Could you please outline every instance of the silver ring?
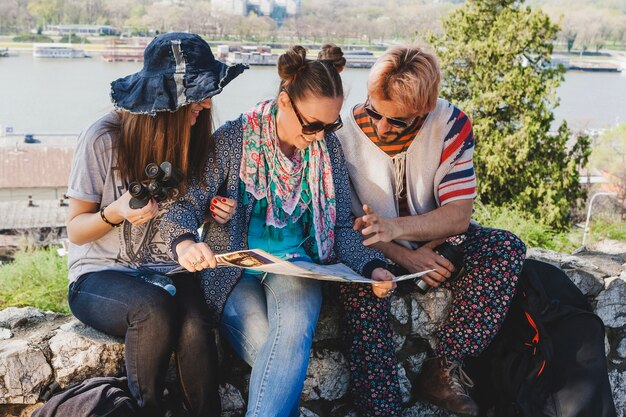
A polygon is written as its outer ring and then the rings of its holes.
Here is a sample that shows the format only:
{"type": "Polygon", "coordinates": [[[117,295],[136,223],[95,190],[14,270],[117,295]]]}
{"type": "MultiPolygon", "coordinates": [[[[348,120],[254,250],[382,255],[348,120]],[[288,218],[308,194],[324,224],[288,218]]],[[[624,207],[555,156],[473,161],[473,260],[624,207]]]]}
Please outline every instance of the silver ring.
{"type": "Polygon", "coordinates": [[[197,262],[191,262],[192,267],[195,268],[196,268],[197,264],[197,262]]]}

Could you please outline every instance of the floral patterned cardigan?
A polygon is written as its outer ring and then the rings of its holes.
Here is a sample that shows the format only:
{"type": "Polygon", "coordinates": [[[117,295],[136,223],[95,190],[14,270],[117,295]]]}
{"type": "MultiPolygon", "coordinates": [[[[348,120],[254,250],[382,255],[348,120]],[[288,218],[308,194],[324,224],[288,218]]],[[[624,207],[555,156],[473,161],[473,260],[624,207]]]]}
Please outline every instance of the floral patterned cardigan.
{"type": "MultiPolygon", "coordinates": [[[[247,233],[253,206],[254,198],[240,186],[239,174],[242,156],[243,127],[241,118],[227,122],[216,131],[213,136],[216,146],[215,154],[209,158],[200,178],[192,179],[184,195],[173,204],[164,217],[159,227],[170,253],[171,258],[176,260],[175,245],[181,241],[189,238],[207,243],[214,253],[223,253],[247,249],[247,233]],[[220,224],[212,220],[203,227],[203,236],[199,236],[198,229],[204,220],[212,199],[216,195],[224,196],[237,201],[237,209],[235,214],[227,224],[220,224]],[[250,201],[245,206],[242,201],[250,201]],[[242,195],[248,193],[247,198],[242,195]]],[[[336,217],[334,250],[329,262],[342,262],[361,275],[368,277],[376,267],[387,267],[384,255],[377,250],[363,246],[361,234],[353,229],[353,220],[351,214],[351,192],[348,174],[342,149],[339,141],[334,133],[328,133],[325,138],[331,162],[336,196],[336,217]]],[[[228,296],[242,274],[242,269],[233,267],[200,270],[199,275],[205,298],[215,322],[218,322],[225,303],[228,296]]],[[[309,254],[313,246],[312,238],[303,245],[309,254]]]]}

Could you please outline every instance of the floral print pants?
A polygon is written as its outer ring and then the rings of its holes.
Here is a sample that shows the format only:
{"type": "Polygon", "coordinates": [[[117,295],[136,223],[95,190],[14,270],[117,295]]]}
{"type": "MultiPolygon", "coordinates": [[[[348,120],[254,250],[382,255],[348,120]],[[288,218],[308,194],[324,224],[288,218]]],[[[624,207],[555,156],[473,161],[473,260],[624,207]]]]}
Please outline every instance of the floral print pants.
{"type": "MultiPolygon", "coordinates": [[[[516,284],[523,265],[526,249],[524,243],[511,232],[471,225],[466,233],[452,237],[448,241],[463,250],[465,274],[457,280],[445,283],[444,287],[449,288],[453,293],[452,307],[448,318],[435,334],[437,340],[435,354],[463,364],[465,357],[479,355],[492,341],[503,322],[515,292],[516,284]]],[[[351,378],[351,386],[355,403],[361,417],[378,416],[401,416],[401,397],[397,373],[397,362],[393,345],[390,306],[389,298],[376,298],[369,285],[353,285],[347,284],[340,287],[340,297],[345,313],[345,323],[351,378]]]]}
{"type": "Polygon", "coordinates": [[[379,298],[374,295],[370,285],[341,284],[340,296],[345,312],[345,334],[347,345],[351,382],[350,386],[359,417],[372,416],[387,416],[391,417],[400,416],[401,404],[401,397],[397,371],[397,361],[393,344],[390,307],[389,298],[379,298]]]}

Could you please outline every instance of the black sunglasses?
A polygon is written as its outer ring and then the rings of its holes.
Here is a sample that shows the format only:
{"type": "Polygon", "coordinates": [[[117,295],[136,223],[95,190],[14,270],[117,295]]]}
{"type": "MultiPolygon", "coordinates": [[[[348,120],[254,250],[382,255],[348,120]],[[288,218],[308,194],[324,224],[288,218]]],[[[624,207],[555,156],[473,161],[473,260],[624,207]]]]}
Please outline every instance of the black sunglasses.
{"type": "Polygon", "coordinates": [[[330,124],[325,124],[319,121],[314,122],[310,123],[305,123],[305,122],[289,93],[285,89],[281,90],[286,93],[288,97],[301,126],[303,134],[307,135],[311,135],[319,132],[323,130],[325,133],[329,133],[334,132],[338,130],[343,127],[343,124],[340,115],[336,121],[330,124]]]}
{"type": "Polygon", "coordinates": [[[390,117],[382,115],[372,108],[368,98],[364,106],[364,108],[369,117],[377,121],[381,120],[383,117],[387,119],[387,121],[391,126],[399,128],[404,129],[408,128],[418,118],[416,117],[408,121],[404,120],[390,117]]]}

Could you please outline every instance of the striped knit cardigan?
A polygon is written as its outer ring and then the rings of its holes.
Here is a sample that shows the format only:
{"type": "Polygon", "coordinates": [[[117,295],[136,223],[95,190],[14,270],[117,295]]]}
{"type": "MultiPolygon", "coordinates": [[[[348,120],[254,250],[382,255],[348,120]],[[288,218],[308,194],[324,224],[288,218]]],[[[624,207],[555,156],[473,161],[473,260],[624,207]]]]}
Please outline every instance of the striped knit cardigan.
{"type": "MultiPolygon", "coordinates": [[[[439,207],[442,181],[446,180],[446,193],[453,191],[456,186],[460,190],[475,186],[475,178],[472,159],[474,147],[473,134],[466,140],[455,140],[464,136],[461,125],[457,120],[460,110],[445,100],[439,99],[434,110],[430,113],[407,150],[393,157],[386,154],[364,134],[355,121],[352,111],[342,117],[345,123],[343,128],[336,133],[342,145],[353,189],[352,201],[353,211],[356,215],[363,215],[362,205],[367,204],[377,213],[386,217],[399,217],[398,197],[402,188],[406,186],[409,209],[412,215],[427,213],[439,207]],[[458,169],[458,173],[464,172],[465,177],[448,183],[447,179],[457,176],[454,171],[458,169]],[[406,171],[406,185],[404,181],[406,171]]],[[[470,194],[464,193],[446,198],[446,202],[462,199],[475,198],[474,192],[470,194]]],[[[415,247],[410,242],[397,242],[409,247],[415,247]]]]}

